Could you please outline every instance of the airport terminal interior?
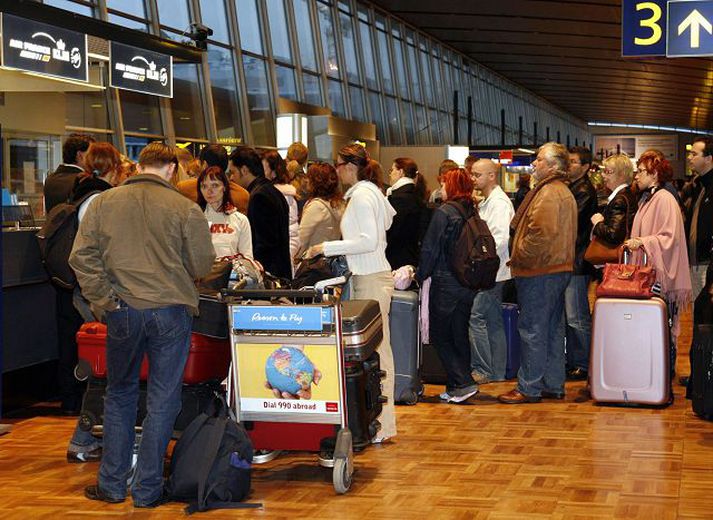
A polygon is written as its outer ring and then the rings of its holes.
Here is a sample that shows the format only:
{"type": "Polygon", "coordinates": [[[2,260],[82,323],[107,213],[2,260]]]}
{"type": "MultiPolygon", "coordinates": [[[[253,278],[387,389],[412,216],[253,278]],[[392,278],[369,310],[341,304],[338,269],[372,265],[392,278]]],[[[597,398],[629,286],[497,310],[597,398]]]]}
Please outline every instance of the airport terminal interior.
{"type": "MultiPolygon", "coordinates": [[[[497,287],[497,325],[507,338],[506,376],[478,372],[474,306],[467,329],[471,365],[454,369],[437,331],[459,327],[461,312],[433,323],[435,300],[419,270],[390,260],[397,286],[389,309],[356,305],[360,282],[369,277],[346,251],[346,268],[326,267],[345,286],[313,297],[267,295],[269,274],[261,273],[261,296],[227,292],[222,300],[203,296],[191,337],[225,349],[211,359],[211,381],[182,382],[183,407],[164,461],[168,478],[177,438],[215,395],[225,396],[231,414],[243,424],[255,449],[247,507],[195,513],[211,518],[540,519],[713,519],[713,276],[705,275],[712,249],[713,184],[704,178],[713,167],[713,0],[102,0],[0,0],[0,169],[2,181],[2,352],[0,363],[0,518],[176,518],[188,504],[170,500],[148,510],[133,506],[131,496],[117,504],[85,497],[86,488],[97,483],[101,453],[87,462],[73,449],[79,431],[101,443],[107,363],[103,336],[97,360],[83,359],[82,341],[95,341],[105,325],[88,322],[79,333],[73,384],[95,389],[71,403],[63,397],[62,293],[72,301],[72,286],[60,289],[47,266],[42,233],[51,222],[45,182],[68,164],[65,148],[75,134],[87,140],[82,153],[105,141],[119,153],[129,188],[132,174],[146,172],[142,151],[157,141],[169,146],[175,163],[173,186],[192,181],[194,203],[212,205],[194,177],[205,174],[211,149],[230,157],[228,170],[219,167],[225,193],[253,188],[241,182],[241,152],[271,156],[313,183],[312,167],[328,171],[348,195],[344,171],[376,171],[386,207],[398,189],[418,178],[423,214],[439,214],[460,174],[495,240],[511,241],[507,259],[515,259],[532,203],[549,191],[537,185],[554,152],[565,154],[557,179],[579,217],[578,249],[584,224],[584,249],[568,257],[567,277],[574,267],[592,345],[570,335],[565,289],[550,316],[524,295],[530,266],[501,260],[496,283],[474,289],[469,301],[497,287]],[[646,280],[646,295],[627,299],[598,290],[621,260],[590,262],[586,275],[576,267],[597,237],[596,212],[605,222],[622,187],[610,184],[622,157],[635,206],[618,243],[634,249],[647,204],[660,193],[675,203],[675,258],[647,244],[650,262],[664,261],[646,280]],[[526,376],[534,370],[532,323],[534,315],[556,333],[568,363],[565,386],[526,395],[526,376]],[[660,346],[653,326],[636,324],[637,311],[625,311],[615,328],[604,324],[604,306],[618,298],[632,305],[661,302],[660,346]],[[485,216],[495,185],[516,217],[499,236],[485,216]],[[280,352],[308,365],[309,383],[280,382],[280,352]],[[673,301],[659,275],[684,272],[688,294],[673,301]],[[207,301],[222,313],[220,334],[197,328],[207,301]],[[593,211],[585,217],[574,185],[583,178],[592,190],[593,211]],[[379,373],[395,363],[396,380],[413,384],[407,394],[384,396],[395,375],[379,373]],[[572,345],[585,343],[584,366],[571,362],[572,345]],[[389,329],[393,360],[386,361],[382,341],[389,329]],[[657,383],[660,400],[636,399],[657,383]],[[484,163],[495,184],[479,184],[484,163]],[[661,167],[660,184],[641,184],[661,167]],[[394,412],[397,433],[383,433],[394,412]],[[297,325],[269,326],[288,315],[297,325]],[[454,385],[454,370],[472,383],[454,385]],[[587,166],[575,180],[572,163],[587,166]],[[294,143],[308,155],[296,161],[294,143]]],[[[319,190],[290,178],[272,183],[294,204],[294,228],[319,190]]],[[[549,246],[577,227],[567,220],[552,224],[549,246]]],[[[319,244],[291,263],[295,279],[319,244]]],[[[231,287],[247,264],[232,257],[231,287]]],[[[424,245],[435,219],[419,227],[418,248],[424,245]]],[[[243,216],[252,240],[256,244],[255,222],[243,216]]],[[[131,468],[139,458],[140,420],[131,468]]],[[[337,237],[347,238],[346,216],[337,237]]],[[[537,289],[549,296],[555,283],[537,289]]]]}

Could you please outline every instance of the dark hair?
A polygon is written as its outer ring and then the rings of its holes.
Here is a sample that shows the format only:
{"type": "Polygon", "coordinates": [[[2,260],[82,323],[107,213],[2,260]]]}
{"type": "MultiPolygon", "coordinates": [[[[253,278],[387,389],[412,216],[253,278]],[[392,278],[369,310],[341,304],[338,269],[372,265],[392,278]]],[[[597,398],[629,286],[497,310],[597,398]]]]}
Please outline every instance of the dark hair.
{"type": "Polygon", "coordinates": [[[441,162],[441,163],[439,167],[439,171],[438,176],[442,176],[449,171],[458,168],[458,164],[454,161],[450,159],[446,159],[441,162]]]}
{"type": "Polygon", "coordinates": [[[464,167],[468,173],[470,170],[473,164],[478,160],[475,156],[469,155],[465,158],[464,163],[464,167]]]}
{"type": "Polygon", "coordinates": [[[230,190],[229,180],[226,173],[218,166],[209,166],[202,171],[198,177],[197,182],[198,193],[197,202],[201,209],[205,210],[207,203],[201,189],[201,184],[207,179],[214,179],[220,181],[224,187],[223,199],[219,211],[224,212],[233,207],[234,205],[232,201],[230,190]]]}
{"type": "Polygon", "coordinates": [[[286,167],[286,162],[278,152],[273,150],[266,150],[262,155],[262,160],[266,161],[270,167],[270,168],[275,174],[274,184],[287,184],[291,181],[286,167]]]}
{"type": "Polygon", "coordinates": [[[161,167],[172,163],[178,166],[178,160],[176,155],[175,148],[158,141],[154,141],[145,146],[140,153],[138,162],[142,167],[147,166],[161,167]]]}
{"type": "Polygon", "coordinates": [[[637,162],[637,166],[641,165],[651,174],[655,175],[659,186],[663,187],[664,184],[673,178],[673,170],[671,165],[663,153],[657,150],[648,150],[640,156],[637,162]]]}
{"type": "Polygon", "coordinates": [[[121,156],[117,149],[109,143],[103,142],[93,142],[90,146],[85,156],[85,171],[89,174],[100,177],[105,175],[112,170],[117,170],[121,164],[121,156]]]}
{"type": "Polygon", "coordinates": [[[63,163],[68,164],[76,164],[76,156],[78,152],[86,152],[91,144],[95,142],[95,139],[89,135],[77,133],[73,133],[68,136],[63,145],[62,150],[63,163]]]}
{"type": "Polygon", "coordinates": [[[518,188],[530,188],[530,179],[531,179],[529,174],[521,174],[518,181],[518,188]]]}
{"type": "Polygon", "coordinates": [[[253,148],[245,146],[239,146],[230,155],[229,159],[237,169],[245,165],[254,177],[264,177],[264,170],[260,156],[253,148]]]}
{"type": "Polygon", "coordinates": [[[200,152],[199,159],[202,161],[206,162],[207,166],[215,166],[219,167],[224,171],[226,171],[228,167],[228,156],[227,151],[224,146],[217,144],[206,145],[200,152]]]}
{"type": "Polygon", "coordinates": [[[338,151],[338,156],[342,158],[344,162],[353,164],[358,168],[357,177],[358,181],[367,180],[375,184],[381,189],[383,184],[381,167],[377,161],[372,161],[365,147],[355,143],[345,146],[338,151]]]}
{"type": "Polygon", "coordinates": [[[575,146],[569,148],[568,152],[571,154],[575,154],[579,157],[581,165],[587,164],[591,166],[593,157],[591,150],[585,147],[581,146],[575,146]]]}
{"type": "Polygon", "coordinates": [[[695,139],[693,143],[701,142],[704,143],[704,147],[703,154],[705,156],[709,156],[713,155],[713,139],[709,137],[702,136],[695,139]]]}
{"type": "Polygon", "coordinates": [[[327,200],[332,207],[336,207],[342,197],[339,185],[339,179],[336,170],[332,165],[325,162],[315,162],[309,166],[307,172],[310,188],[310,193],[312,197],[318,197],[327,200]]]}
{"type": "Polygon", "coordinates": [[[474,184],[471,175],[462,168],[458,168],[447,171],[444,175],[444,182],[447,196],[447,200],[467,199],[472,201],[472,193],[474,188],[474,184]]]}
{"type": "Polygon", "coordinates": [[[424,177],[418,170],[418,166],[413,159],[405,157],[400,157],[395,159],[394,158],[394,163],[398,169],[403,170],[404,176],[413,179],[415,182],[417,196],[421,199],[426,200],[426,183],[424,177]]]}

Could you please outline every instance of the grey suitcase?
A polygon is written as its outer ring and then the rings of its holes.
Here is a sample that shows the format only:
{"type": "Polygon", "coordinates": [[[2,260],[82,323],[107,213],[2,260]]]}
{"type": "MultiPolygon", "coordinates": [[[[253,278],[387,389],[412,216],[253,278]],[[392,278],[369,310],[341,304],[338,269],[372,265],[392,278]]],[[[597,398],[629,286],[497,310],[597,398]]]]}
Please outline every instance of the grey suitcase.
{"type": "Polygon", "coordinates": [[[626,405],[666,406],[672,402],[669,365],[670,366],[668,315],[665,302],[658,298],[639,300],[601,297],[597,299],[594,306],[590,367],[590,382],[592,399],[599,403],[626,405]]]}
{"type": "Polygon", "coordinates": [[[389,317],[391,345],[394,359],[395,377],[395,383],[394,398],[396,403],[413,405],[417,403],[419,395],[423,392],[420,377],[420,370],[422,351],[420,332],[419,293],[414,291],[400,291],[396,290],[393,294],[389,317]]]}
{"type": "Polygon", "coordinates": [[[349,300],[342,302],[342,330],[345,358],[346,362],[365,362],[379,346],[383,338],[383,329],[380,309],[377,300],[349,300]]]}

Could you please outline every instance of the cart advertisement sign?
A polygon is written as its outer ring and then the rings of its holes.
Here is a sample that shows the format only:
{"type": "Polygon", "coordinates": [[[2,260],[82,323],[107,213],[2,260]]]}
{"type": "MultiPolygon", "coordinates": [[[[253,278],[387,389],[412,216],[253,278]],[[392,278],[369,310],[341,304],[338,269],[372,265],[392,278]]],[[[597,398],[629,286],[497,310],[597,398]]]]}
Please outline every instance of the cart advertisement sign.
{"type": "Polygon", "coordinates": [[[233,310],[233,327],[238,330],[253,331],[284,331],[307,332],[321,332],[325,326],[332,323],[332,309],[328,307],[311,306],[235,306],[233,310]]]}
{"type": "Polygon", "coordinates": [[[3,13],[2,18],[2,39],[1,54],[3,66],[50,76],[88,82],[87,52],[87,36],[81,33],[39,22],[3,13]]]}
{"type": "MultiPolygon", "coordinates": [[[[291,345],[275,343],[235,343],[234,352],[240,411],[242,419],[247,414],[255,418],[258,413],[260,417],[281,415],[293,416],[291,420],[298,421],[293,415],[315,416],[315,422],[330,422],[339,423],[341,417],[339,363],[336,346],[332,344],[319,344],[291,345]],[[316,416],[321,416],[325,420],[316,420],[316,416]]],[[[302,417],[300,421],[309,423],[302,417]]]]}
{"type": "Polygon", "coordinates": [[[110,85],[114,87],[169,98],[173,96],[172,56],[158,53],[112,41],[110,45],[110,85]]]}

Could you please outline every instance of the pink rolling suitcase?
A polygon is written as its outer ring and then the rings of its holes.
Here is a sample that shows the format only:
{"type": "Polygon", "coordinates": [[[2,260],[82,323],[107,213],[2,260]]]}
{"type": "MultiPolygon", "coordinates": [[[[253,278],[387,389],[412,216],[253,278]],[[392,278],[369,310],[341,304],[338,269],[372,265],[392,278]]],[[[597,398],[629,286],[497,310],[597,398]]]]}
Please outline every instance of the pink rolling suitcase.
{"type": "Polygon", "coordinates": [[[669,337],[667,308],[665,302],[658,298],[641,300],[610,298],[598,298],[594,305],[590,369],[591,396],[595,402],[624,405],[667,406],[671,401],[669,362],[669,337]]]}

